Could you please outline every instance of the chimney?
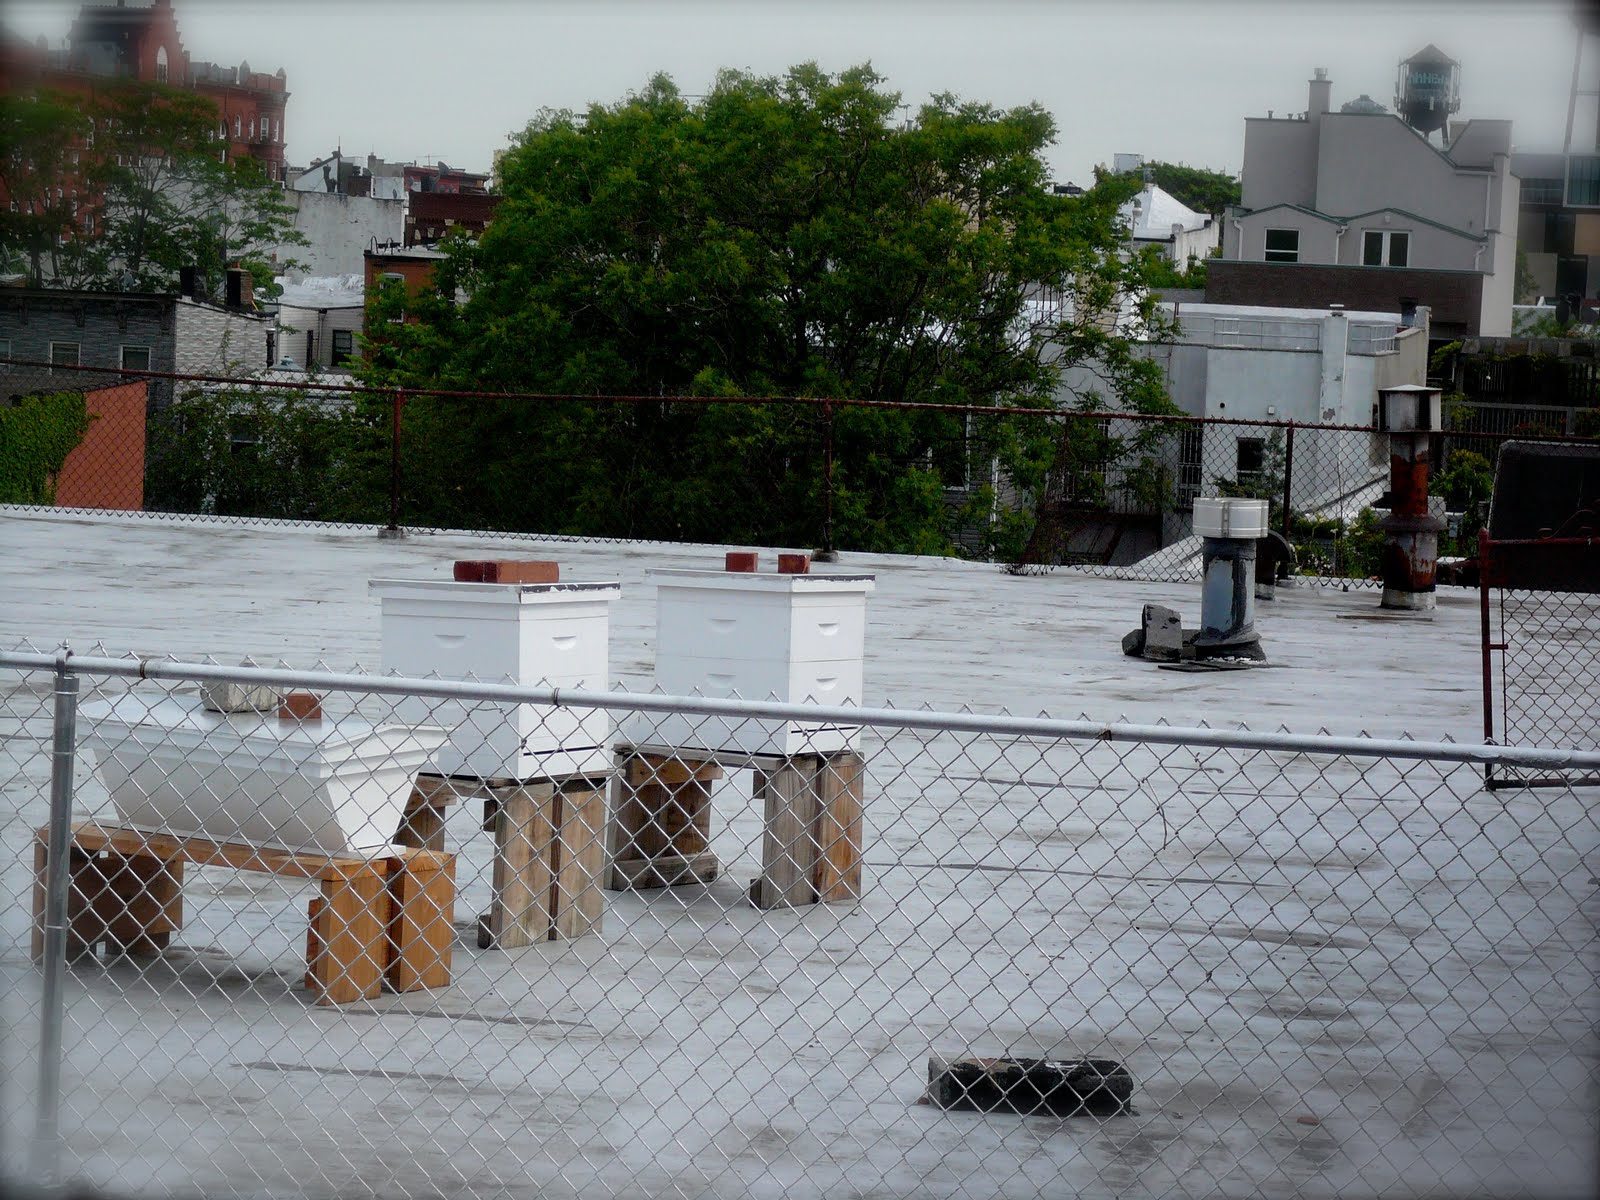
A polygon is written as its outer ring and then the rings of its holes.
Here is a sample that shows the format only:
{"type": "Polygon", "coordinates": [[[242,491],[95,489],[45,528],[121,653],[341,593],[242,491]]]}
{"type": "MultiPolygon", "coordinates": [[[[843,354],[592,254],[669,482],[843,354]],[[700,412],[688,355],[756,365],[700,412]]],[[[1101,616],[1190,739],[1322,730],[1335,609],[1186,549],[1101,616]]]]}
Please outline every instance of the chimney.
{"type": "Polygon", "coordinates": [[[1309,83],[1308,120],[1314,123],[1318,121],[1321,115],[1331,110],[1331,81],[1328,77],[1327,68],[1317,67],[1314,71],[1314,77],[1309,83]]]}
{"type": "Polygon", "coordinates": [[[231,309],[254,309],[253,280],[248,270],[235,266],[227,268],[226,279],[226,306],[231,309]]]}
{"type": "Polygon", "coordinates": [[[181,296],[188,298],[195,298],[197,283],[197,268],[191,265],[179,267],[179,292],[181,296]]]}

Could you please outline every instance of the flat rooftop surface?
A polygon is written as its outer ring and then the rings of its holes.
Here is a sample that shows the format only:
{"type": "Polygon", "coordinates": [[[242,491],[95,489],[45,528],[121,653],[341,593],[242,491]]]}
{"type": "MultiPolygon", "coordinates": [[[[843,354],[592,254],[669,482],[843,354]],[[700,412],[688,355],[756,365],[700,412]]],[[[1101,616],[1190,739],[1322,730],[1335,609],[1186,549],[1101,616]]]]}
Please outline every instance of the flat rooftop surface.
{"type": "MultiPolygon", "coordinates": [[[[473,803],[451,809],[445,842],[458,857],[453,980],[448,987],[317,1009],[303,990],[306,884],[205,866],[185,874],[183,930],[157,958],[79,963],[68,976],[63,1128],[69,1174],[130,1194],[513,1196],[1589,1196],[1596,1186],[1596,992],[1600,788],[1488,792],[1476,766],[1239,749],[1035,740],[945,731],[874,729],[865,736],[864,890],[859,902],[758,911],[745,888],[761,867],[763,826],[749,770],[730,768],[712,791],[715,882],[648,892],[607,892],[600,933],[508,951],[477,949],[474,917],[491,902],[492,850],[473,803]],[[931,1057],[962,1054],[1117,1059],[1134,1077],[1133,1111],[1098,1119],[951,1112],[921,1103],[931,1057]]],[[[1256,608],[1268,668],[1183,674],[1123,656],[1120,643],[1150,601],[1199,618],[1199,584],[1147,584],[1068,572],[1014,578],[981,563],[849,554],[818,570],[876,574],[866,631],[865,704],[1225,727],[1480,741],[1482,684],[1476,592],[1446,591],[1429,617],[1380,616],[1377,590],[1290,586],[1256,608]]],[[[722,548],[440,535],[381,541],[371,530],[44,514],[0,511],[0,647],[178,656],[346,671],[379,668],[379,608],[369,578],[448,578],[454,559],[555,558],[566,582],[619,581],[609,634],[614,682],[648,691],[655,657],[652,569],[719,567],[722,548]]],[[[0,996],[8,1093],[0,1108],[12,1170],[33,1116],[41,986],[27,949],[32,835],[48,813],[50,681],[0,671],[0,996]]],[[[74,815],[106,814],[106,791],[80,761],[74,815]]],[[[194,687],[140,681],[152,700],[194,687]]]]}

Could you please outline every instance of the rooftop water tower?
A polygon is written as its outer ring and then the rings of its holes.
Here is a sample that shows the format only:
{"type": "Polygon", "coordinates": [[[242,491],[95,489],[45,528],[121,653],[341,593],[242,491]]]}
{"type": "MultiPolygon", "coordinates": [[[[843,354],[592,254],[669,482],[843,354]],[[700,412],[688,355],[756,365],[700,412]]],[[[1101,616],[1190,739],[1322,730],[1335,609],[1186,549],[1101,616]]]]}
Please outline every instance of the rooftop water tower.
{"type": "Polygon", "coordinates": [[[1445,131],[1450,117],[1459,110],[1459,64],[1430,43],[1408,59],[1399,64],[1395,102],[1396,111],[1408,124],[1426,137],[1436,130],[1445,131]]]}

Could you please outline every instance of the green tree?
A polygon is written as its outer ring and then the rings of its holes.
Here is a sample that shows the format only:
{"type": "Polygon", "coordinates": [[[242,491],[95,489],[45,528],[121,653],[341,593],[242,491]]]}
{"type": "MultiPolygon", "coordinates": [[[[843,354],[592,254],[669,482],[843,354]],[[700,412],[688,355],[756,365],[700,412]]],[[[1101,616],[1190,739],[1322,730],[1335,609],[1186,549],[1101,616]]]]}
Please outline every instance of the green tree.
{"type": "Polygon", "coordinates": [[[26,270],[32,287],[43,286],[47,262],[53,266],[62,240],[74,227],[77,202],[70,177],[75,166],[76,147],[84,142],[91,126],[81,106],[59,93],[43,91],[32,94],[0,93],[0,184],[9,198],[9,205],[0,211],[0,265],[5,270],[26,270]]]}
{"type": "MultiPolygon", "coordinates": [[[[1051,196],[1041,152],[1055,137],[1052,118],[1036,106],[1004,110],[942,94],[904,118],[899,97],[866,65],[833,76],[807,64],[774,78],[724,71],[705,97],[689,100],[663,75],[626,100],[577,113],[541,112],[501,161],[502,204],[480,243],[456,242],[438,271],[438,294],[406,299],[406,324],[378,320],[367,358],[368,379],[386,384],[645,397],[814,397],[982,406],[997,409],[1053,403],[1061,367],[1127,342],[1108,322],[1139,271],[1117,253],[1116,204],[1101,188],[1083,199],[1051,196]]],[[[833,515],[839,544],[878,549],[948,549],[943,447],[964,423],[929,412],[661,401],[625,404],[417,401],[408,404],[407,439],[427,438],[413,503],[438,517],[563,532],[805,543],[820,528],[822,444],[833,438],[833,515]]]]}
{"type": "Polygon", "coordinates": [[[202,286],[216,290],[226,265],[242,261],[265,286],[273,275],[264,258],[271,247],[305,242],[292,225],[292,212],[255,160],[224,161],[220,112],[210,100],[190,91],[152,83],[113,81],[83,100],[41,93],[6,97],[3,110],[3,130],[20,138],[20,147],[7,138],[7,186],[15,179],[28,196],[44,197],[28,211],[7,216],[33,219],[6,225],[7,244],[27,245],[35,282],[90,288],[168,289],[175,285],[180,267],[196,266],[202,286]]]}
{"type": "Polygon", "coordinates": [[[1219,216],[1230,207],[1241,203],[1241,184],[1236,176],[1209,169],[1157,161],[1146,163],[1144,168],[1156,184],[1188,207],[1198,212],[1219,216]]]}

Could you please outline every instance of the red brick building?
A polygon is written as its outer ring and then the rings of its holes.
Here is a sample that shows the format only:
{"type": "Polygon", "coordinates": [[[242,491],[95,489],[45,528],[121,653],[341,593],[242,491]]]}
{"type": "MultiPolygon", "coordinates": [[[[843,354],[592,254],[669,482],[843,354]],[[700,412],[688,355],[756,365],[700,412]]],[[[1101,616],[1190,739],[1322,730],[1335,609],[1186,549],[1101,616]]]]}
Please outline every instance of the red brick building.
{"type": "Polygon", "coordinates": [[[283,174],[284,121],[288,94],[284,71],[269,74],[253,71],[247,62],[233,68],[192,61],[182,44],[171,0],[155,0],[146,6],[119,1],[113,5],[84,5],[70,29],[65,50],[53,51],[15,39],[7,40],[0,63],[9,90],[16,91],[39,87],[91,95],[107,80],[139,80],[189,89],[211,100],[219,108],[218,141],[226,144],[230,158],[253,158],[262,163],[270,179],[281,181],[283,174]]]}

